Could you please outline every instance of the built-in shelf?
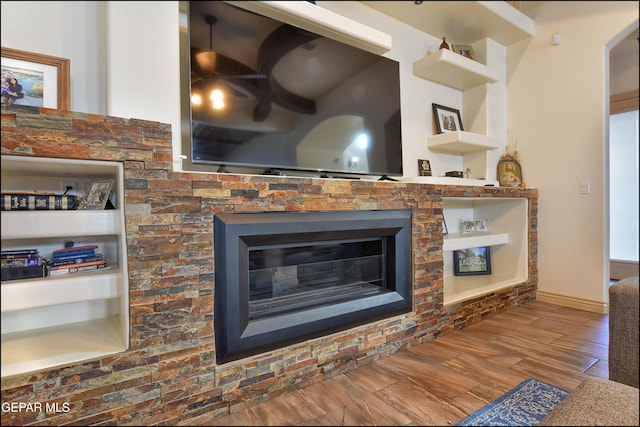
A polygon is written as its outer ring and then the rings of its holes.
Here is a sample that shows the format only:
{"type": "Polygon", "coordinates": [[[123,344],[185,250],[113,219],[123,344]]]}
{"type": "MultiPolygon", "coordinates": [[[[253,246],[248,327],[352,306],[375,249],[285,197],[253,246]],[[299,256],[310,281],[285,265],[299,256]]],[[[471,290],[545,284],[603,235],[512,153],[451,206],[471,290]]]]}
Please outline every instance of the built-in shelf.
{"type": "Polygon", "coordinates": [[[499,73],[495,70],[477,61],[465,57],[448,49],[441,49],[418,60],[413,63],[413,73],[417,76],[460,90],[465,90],[486,83],[496,83],[499,79],[499,73]]]}
{"type": "Polygon", "coordinates": [[[478,151],[492,150],[498,148],[500,142],[497,138],[464,131],[453,131],[434,135],[427,137],[427,145],[431,150],[436,151],[454,154],[460,154],[478,151]]]}
{"type": "Polygon", "coordinates": [[[44,258],[50,258],[54,251],[72,242],[77,246],[96,245],[107,261],[107,267],[99,270],[36,278],[5,281],[1,282],[2,377],[50,368],[125,351],[128,347],[129,331],[129,312],[126,233],[124,219],[124,168],[121,162],[95,161],[8,155],[2,155],[2,192],[32,192],[60,194],[67,188],[80,197],[92,181],[108,179],[115,183],[111,199],[114,209],[85,210],[21,210],[1,212],[1,234],[3,250],[36,248],[44,258]]]}
{"type": "Polygon", "coordinates": [[[0,213],[2,222],[1,227],[2,239],[13,239],[46,238],[60,236],[84,236],[115,235],[123,232],[120,218],[121,212],[117,210],[98,210],[94,211],[80,210],[70,211],[4,211],[0,213]],[[30,224],[26,228],[25,224],[30,224]]]}
{"type": "Polygon", "coordinates": [[[470,44],[485,38],[490,38],[503,45],[507,46],[533,36],[535,31],[535,25],[533,20],[505,1],[425,1],[421,2],[405,1],[364,1],[363,3],[426,33],[439,37],[446,36],[449,43],[470,44]]]}
{"type": "Polygon", "coordinates": [[[528,198],[476,197],[444,197],[443,202],[443,213],[449,234],[443,238],[444,284],[443,302],[445,306],[482,296],[524,283],[528,278],[528,198]],[[490,250],[491,275],[455,276],[453,265],[453,251],[488,246],[490,250]],[[488,232],[460,233],[460,219],[481,218],[487,220],[488,232]]]}
{"type": "Polygon", "coordinates": [[[492,273],[492,275],[484,276],[451,276],[446,279],[445,290],[443,301],[444,306],[449,305],[480,297],[509,288],[526,281],[526,277],[524,280],[514,280],[513,276],[509,274],[492,273]]]}
{"type": "Polygon", "coordinates": [[[70,364],[126,350],[128,345],[122,332],[122,322],[118,315],[80,322],[36,329],[2,335],[2,377],[28,372],[41,370],[65,364],[70,364]]]}
{"type": "Polygon", "coordinates": [[[494,246],[508,243],[508,233],[500,233],[496,234],[488,233],[466,234],[462,233],[452,233],[454,234],[449,234],[444,237],[443,247],[443,251],[451,251],[486,246],[494,246]]]}

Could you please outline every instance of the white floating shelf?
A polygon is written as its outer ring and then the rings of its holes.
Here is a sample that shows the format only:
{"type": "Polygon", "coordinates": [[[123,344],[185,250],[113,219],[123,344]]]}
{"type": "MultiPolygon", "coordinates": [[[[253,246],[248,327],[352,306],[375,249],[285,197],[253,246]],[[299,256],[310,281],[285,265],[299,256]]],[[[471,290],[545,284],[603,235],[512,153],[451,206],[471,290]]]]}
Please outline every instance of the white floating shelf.
{"type": "Polygon", "coordinates": [[[443,251],[449,251],[465,249],[478,247],[499,245],[508,243],[508,233],[493,234],[485,233],[468,234],[456,233],[444,236],[443,247],[443,251]]]}
{"type": "Polygon", "coordinates": [[[228,4],[273,18],[318,34],[380,55],[390,50],[392,46],[392,37],[387,34],[309,2],[305,1],[227,1],[228,4]]]}
{"type": "Polygon", "coordinates": [[[535,22],[517,9],[504,1],[426,1],[418,3],[411,1],[364,1],[363,3],[428,34],[438,37],[446,36],[448,40],[454,41],[461,44],[471,44],[484,38],[490,38],[505,46],[533,36],[535,32],[535,22]]]}
{"type": "Polygon", "coordinates": [[[477,151],[497,149],[500,141],[496,138],[464,131],[456,131],[452,132],[447,132],[427,137],[427,145],[430,150],[455,154],[459,154],[477,151]]]}
{"type": "Polygon", "coordinates": [[[413,65],[413,73],[417,76],[460,90],[465,90],[486,83],[496,83],[499,79],[499,73],[495,70],[477,61],[467,58],[448,49],[441,49],[436,52],[414,62],[413,65]]]}

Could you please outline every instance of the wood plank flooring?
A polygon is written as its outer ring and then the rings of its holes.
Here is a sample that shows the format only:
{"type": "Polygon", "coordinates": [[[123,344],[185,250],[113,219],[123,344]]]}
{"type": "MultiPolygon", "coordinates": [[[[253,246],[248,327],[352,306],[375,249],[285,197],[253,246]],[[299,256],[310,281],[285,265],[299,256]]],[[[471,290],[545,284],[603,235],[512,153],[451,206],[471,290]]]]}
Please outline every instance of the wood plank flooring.
{"type": "Polygon", "coordinates": [[[430,342],[405,348],[392,355],[346,373],[255,405],[241,411],[214,420],[201,418],[195,421],[196,425],[215,425],[228,426],[251,425],[279,426],[290,425],[336,426],[359,425],[436,426],[453,425],[531,376],[571,392],[588,376],[608,377],[608,316],[536,301],[520,307],[515,307],[463,330],[453,332],[430,342]]]}

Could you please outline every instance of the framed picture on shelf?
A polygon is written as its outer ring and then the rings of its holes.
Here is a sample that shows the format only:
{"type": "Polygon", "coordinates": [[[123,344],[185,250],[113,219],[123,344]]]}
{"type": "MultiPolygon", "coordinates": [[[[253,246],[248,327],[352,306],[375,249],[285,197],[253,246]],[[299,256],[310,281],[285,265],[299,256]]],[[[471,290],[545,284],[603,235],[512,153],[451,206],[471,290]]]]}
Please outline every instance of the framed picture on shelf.
{"type": "Polygon", "coordinates": [[[452,50],[456,53],[457,53],[465,57],[470,59],[475,60],[475,55],[472,46],[468,45],[453,44],[452,46],[452,50]]]}
{"type": "Polygon", "coordinates": [[[430,160],[418,159],[419,175],[422,176],[432,176],[431,166],[430,165],[430,160]]]}
{"type": "Polygon", "coordinates": [[[460,219],[459,223],[459,227],[460,233],[472,233],[476,230],[475,225],[475,220],[473,219],[460,219]]]}
{"type": "Polygon", "coordinates": [[[432,105],[436,126],[437,133],[439,134],[447,132],[463,131],[463,127],[460,112],[460,110],[433,103],[432,105]]]}
{"type": "Polygon", "coordinates": [[[490,275],[491,273],[490,246],[471,248],[453,251],[454,263],[454,275],[459,276],[482,275],[490,275]]]}
{"type": "Polygon", "coordinates": [[[95,180],[91,182],[88,189],[79,205],[79,209],[92,210],[101,210],[106,208],[109,200],[109,198],[114,182],[115,181],[106,179],[104,180],[95,180]]]}
{"type": "Polygon", "coordinates": [[[474,227],[476,232],[483,232],[485,233],[489,231],[488,228],[488,219],[477,218],[475,219],[474,220],[474,227]]]}
{"type": "Polygon", "coordinates": [[[445,218],[443,214],[443,219],[442,223],[443,227],[443,235],[448,235],[448,230],[445,218]]]}
{"type": "Polygon", "coordinates": [[[1,47],[1,74],[3,83],[2,104],[12,104],[64,110],[70,110],[70,60],[36,53],[1,47]]]}

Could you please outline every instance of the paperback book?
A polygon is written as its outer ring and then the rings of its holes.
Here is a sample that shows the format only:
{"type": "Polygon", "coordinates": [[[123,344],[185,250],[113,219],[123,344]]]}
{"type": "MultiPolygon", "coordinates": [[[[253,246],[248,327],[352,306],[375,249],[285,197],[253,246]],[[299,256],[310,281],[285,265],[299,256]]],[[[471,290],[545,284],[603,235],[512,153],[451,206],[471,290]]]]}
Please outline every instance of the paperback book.
{"type": "Polygon", "coordinates": [[[61,259],[63,260],[58,259],[54,261],[52,259],[51,264],[53,266],[66,266],[79,263],[86,262],[99,261],[104,259],[104,255],[100,253],[96,253],[95,256],[82,257],[78,257],[67,259],[61,259]]]}
{"type": "Polygon", "coordinates": [[[67,274],[71,274],[80,272],[84,272],[100,270],[109,269],[113,267],[107,266],[105,262],[101,264],[89,265],[85,266],[64,268],[55,270],[50,269],[49,274],[50,276],[54,276],[67,274]]]}
{"type": "Polygon", "coordinates": [[[19,250],[4,250],[0,252],[0,259],[8,259],[21,258],[33,256],[39,254],[39,249],[21,249],[19,250]]]}
{"type": "Polygon", "coordinates": [[[73,269],[76,268],[93,266],[98,265],[105,265],[106,261],[104,259],[102,260],[86,262],[82,262],[73,264],[53,266],[50,267],[50,271],[65,270],[73,269]]]}

